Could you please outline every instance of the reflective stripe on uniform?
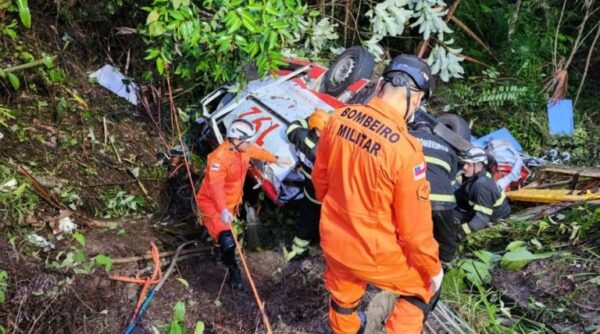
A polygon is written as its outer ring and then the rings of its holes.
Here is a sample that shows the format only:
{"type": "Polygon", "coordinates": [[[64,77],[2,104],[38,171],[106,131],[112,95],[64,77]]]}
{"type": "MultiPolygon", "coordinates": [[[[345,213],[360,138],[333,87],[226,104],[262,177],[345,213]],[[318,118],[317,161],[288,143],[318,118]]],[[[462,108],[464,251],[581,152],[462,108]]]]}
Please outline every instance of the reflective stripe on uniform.
{"type": "Polygon", "coordinates": [[[471,229],[469,227],[467,223],[465,223],[461,225],[462,228],[465,233],[465,234],[469,234],[471,233],[471,229]]]}
{"type": "Polygon", "coordinates": [[[290,134],[290,133],[296,129],[300,128],[301,127],[297,124],[294,124],[290,125],[286,131],[286,135],[290,134]]]}
{"type": "Polygon", "coordinates": [[[305,136],[304,143],[309,149],[313,149],[314,148],[316,144],[310,139],[307,137],[306,138],[305,136]]]}
{"type": "Polygon", "coordinates": [[[307,198],[308,199],[312,202],[316,204],[321,205],[322,203],[311,197],[308,193],[305,187],[303,189],[304,194],[307,198]]]}
{"type": "Polygon", "coordinates": [[[446,162],[440,159],[433,157],[429,156],[425,156],[425,159],[427,163],[434,164],[439,166],[443,168],[448,172],[451,172],[451,166],[446,162]]]}
{"type": "Polygon", "coordinates": [[[503,191],[501,191],[501,195],[499,199],[495,202],[493,206],[494,208],[497,207],[501,206],[506,198],[506,193],[503,191]]]}
{"type": "Polygon", "coordinates": [[[307,124],[306,120],[302,119],[303,120],[299,120],[300,124],[294,124],[290,125],[286,131],[286,135],[290,133],[294,130],[300,128],[308,128],[308,124],[307,124]]]}
{"type": "Polygon", "coordinates": [[[311,174],[302,167],[300,167],[300,170],[303,175],[309,179],[312,179],[311,174]]]}
{"type": "Polygon", "coordinates": [[[475,204],[473,208],[476,211],[478,211],[486,215],[490,216],[493,214],[493,210],[494,209],[490,208],[477,204],[475,204]]]}
{"type": "Polygon", "coordinates": [[[431,201],[442,202],[450,202],[454,203],[456,200],[454,195],[436,194],[430,194],[429,198],[430,198],[431,201]]]}

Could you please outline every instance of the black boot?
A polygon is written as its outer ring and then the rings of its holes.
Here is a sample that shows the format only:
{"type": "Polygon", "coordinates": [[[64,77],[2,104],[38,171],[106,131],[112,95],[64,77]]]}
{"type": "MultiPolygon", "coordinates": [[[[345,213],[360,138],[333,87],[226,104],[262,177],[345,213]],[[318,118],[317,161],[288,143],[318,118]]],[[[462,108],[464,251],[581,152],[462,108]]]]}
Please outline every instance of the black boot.
{"type": "Polygon", "coordinates": [[[233,288],[238,290],[243,288],[240,270],[239,270],[235,256],[235,243],[233,239],[232,231],[225,231],[219,234],[219,241],[221,254],[222,258],[222,262],[226,265],[229,271],[229,281],[233,288]]]}
{"type": "Polygon", "coordinates": [[[243,284],[241,276],[240,270],[236,265],[232,266],[229,266],[228,269],[229,278],[229,282],[234,289],[237,290],[242,290],[243,288],[243,284]]]}

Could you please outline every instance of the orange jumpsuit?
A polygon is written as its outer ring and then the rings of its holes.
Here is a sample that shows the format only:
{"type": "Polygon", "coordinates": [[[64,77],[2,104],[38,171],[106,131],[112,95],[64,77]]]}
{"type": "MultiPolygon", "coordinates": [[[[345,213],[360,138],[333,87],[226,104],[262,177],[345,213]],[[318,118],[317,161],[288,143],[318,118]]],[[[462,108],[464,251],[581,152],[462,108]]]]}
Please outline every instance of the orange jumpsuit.
{"type": "Polygon", "coordinates": [[[196,202],[203,219],[203,222],[212,238],[216,241],[220,232],[231,229],[231,225],[221,222],[221,213],[223,209],[228,209],[232,214],[237,215],[237,206],[241,203],[244,183],[249,164],[250,159],[262,160],[271,163],[276,162],[277,158],[269,152],[255,145],[251,146],[250,150],[246,152],[239,152],[229,141],[225,141],[207,157],[207,163],[204,177],[201,187],[196,196],[196,202]]]}
{"type": "MultiPolygon", "coordinates": [[[[429,196],[429,184],[425,178],[425,162],[420,143],[407,133],[406,124],[398,112],[376,96],[366,106],[352,105],[336,110],[322,134],[312,175],[317,200],[322,201],[320,233],[321,245],[327,262],[326,287],[333,297],[329,313],[330,325],[335,333],[356,333],[361,325],[356,309],[368,283],[402,296],[414,296],[428,304],[433,294],[433,289],[429,286],[431,278],[440,272],[441,268],[438,258],[438,245],[434,239],[429,196]]],[[[404,298],[399,298],[386,324],[387,333],[421,333],[424,316],[422,311],[404,298]]]]}

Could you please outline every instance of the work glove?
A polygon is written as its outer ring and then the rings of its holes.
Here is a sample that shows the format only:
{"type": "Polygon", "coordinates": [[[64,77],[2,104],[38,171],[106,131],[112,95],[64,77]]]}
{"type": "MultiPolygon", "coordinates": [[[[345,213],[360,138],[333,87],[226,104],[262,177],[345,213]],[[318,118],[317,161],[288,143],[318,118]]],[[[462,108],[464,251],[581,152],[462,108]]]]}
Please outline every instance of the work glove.
{"type": "Polygon", "coordinates": [[[434,293],[438,291],[439,291],[440,288],[442,283],[444,274],[443,269],[441,269],[439,273],[431,278],[430,287],[433,288],[434,292],[434,293]]]}
{"type": "Polygon", "coordinates": [[[278,157],[276,162],[277,166],[282,167],[288,166],[292,164],[292,161],[290,157],[288,156],[284,156],[286,157],[278,157]]]}
{"type": "Polygon", "coordinates": [[[233,221],[234,217],[232,213],[227,209],[223,209],[221,212],[221,218],[222,222],[226,224],[230,224],[233,221]]]}

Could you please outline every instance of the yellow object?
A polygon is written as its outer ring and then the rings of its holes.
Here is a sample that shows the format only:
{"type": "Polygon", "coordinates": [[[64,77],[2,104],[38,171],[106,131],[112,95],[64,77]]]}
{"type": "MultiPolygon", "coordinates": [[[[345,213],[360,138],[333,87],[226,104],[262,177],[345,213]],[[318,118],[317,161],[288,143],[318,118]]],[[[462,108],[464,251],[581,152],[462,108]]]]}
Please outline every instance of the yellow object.
{"type": "Polygon", "coordinates": [[[568,190],[564,189],[521,189],[515,191],[507,192],[506,195],[512,201],[530,202],[539,203],[575,202],[580,201],[585,201],[597,199],[600,199],[600,192],[596,193],[587,192],[581,195],[577,195],[580,191],[575,189],[572,193],[568,190]]]}

